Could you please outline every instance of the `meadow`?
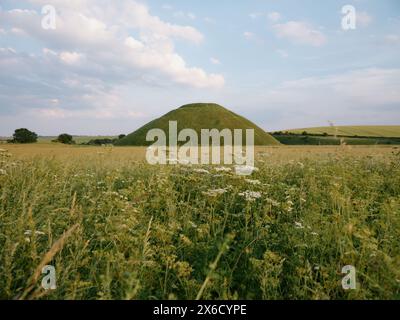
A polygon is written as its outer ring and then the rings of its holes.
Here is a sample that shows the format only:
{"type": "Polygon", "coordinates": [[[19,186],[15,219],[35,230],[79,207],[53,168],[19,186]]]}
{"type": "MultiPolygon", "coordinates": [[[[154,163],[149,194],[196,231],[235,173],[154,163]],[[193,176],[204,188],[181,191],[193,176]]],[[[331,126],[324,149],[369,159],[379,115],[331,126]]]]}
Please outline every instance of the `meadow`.
{"type": "Polygon", "coordinates": [[[35,145],[2,145],[0,152],[0,299],[301,299],[400,299],[400,148],[381,146],[260,147],[256,149],[256,170],[251,177],[236,176],[229,166],[150,166],[144,161],[145,148],[65,146],[44,143],[35,145]],[[57,290],[45,291],[40,287],[43,265],[54,265],[57,273],[57,290]],[[341,270],[348,264],[357,269],[357,290],[343,291],[341,270]]]}

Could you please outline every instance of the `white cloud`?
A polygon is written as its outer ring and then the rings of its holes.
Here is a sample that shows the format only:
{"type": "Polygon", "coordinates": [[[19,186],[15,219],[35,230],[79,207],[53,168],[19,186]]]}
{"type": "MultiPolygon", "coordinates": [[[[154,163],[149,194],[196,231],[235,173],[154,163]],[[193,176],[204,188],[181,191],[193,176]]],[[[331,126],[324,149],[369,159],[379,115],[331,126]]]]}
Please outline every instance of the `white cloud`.
{"type": "Polygon", "coordinates": [[[295,43],[311,45],[317,47],[322,45],[326,42],[326,38],[323,33],[313,28],[308,23],[297,21],[290,21],[288,22],[274,25],[273,28],[279,38],[285,38],[295,43]]]}
{"type": "MultiPolygon", "coordinates": [[[[268,101],[269,106],[275,106],[281,110],[282,122],[274,124],[274,128],[286,129],[296,127],[301,123],[304,126],[322,126],[328,119],[340,124],[382,124],[387,123],[389,119],[399,119],[400,113],[398,106],[400,102],[400,69],[367,68],[348,72],[341,74],[335,74],[326,76],[305,78],[284,82],[279,86],[269,90],[261,97],[262,101],[268,101]]],[[[270,113],[275,111],[271,108],[270,113]]]]}
{"type": "Polygon", "coordinates": [[[253,38],[254,37],[254,33],[246,31],[246,32],[243,33],[244,37],[249,40],[253,38]]]}
{"type": "Polygon", "coordinates": [[[283,58],[287,58],[289,55],[285,50],[279,49],[275,51],[283,58]]]}
{"type": "Polygon", "coordinates": [[[59,56],[60,56],[61,61],[62,61],[67,64],[71,65],[80,63],[82,61],[83,57],[83,55],[76,52],[71,52],[63,51],[65,52],[61,52],[59,56]]]}
{"type": "Polygon", "coordinates": [[[243,33],[243,37],[248,41],[251,41],[258,44],[263,44],[264,42],[264,41],[261,37],[256,34],[252,32],[247,31],[243,33]]]}
{"type": "Polygon", "coordinates": [[[212,57],[211,59],[210,57],[210,62],[215,65],[220,65],[221,63],[219,59],[212,57]]]}
{"type": "MultiPolygon", "coordinates": [[[[165,22],[158,17],[150,14],[149,9],[143,4],[136,1],[120,1],[116,4],[103,0],[96,1],[92,0],[76,1],[56,0],[53,5],[57,8],[57,29],[51,32],[41,28],[40,22],[42,17],[37,11],[16,9],[8,11],[0,10],[0,26],[11,26],[24,32],[33,38],[45,43],[47,48],[55,52],[65,64],[77,64],[84,56],[89,66],[94,67],[96,72],[108,65],[108,73],[114,71],[121,70],[125,73],[138,73],[148,72],[147,78],[152,78],[153,83],[158,77],[163,82],[169,80],[173,82],[198,88],[218,88],[224,85],[224,79],[222,75],[210,74],[200,68],[188,66],[182,57],[174,49],[174,39],[179,38],[197,44],[202,42],[203,36],[199,31],[190,26],[182,26],[165,22]],[[132,29],[138,31],[139,39],[134,38],[129,34],[132,29]]],[[[48,2],[43,0],[30,0],[35,4],[43,4],[48,2]]],[[[194,19],[194,15],[189,12],[188,17],[194,19]]],[[[117,75],[126,78],[126,74],[117,75]]]]}
{"type": "Polygon", "coordinates": [[[358,12],[356,13],[356,17],[357,25],[359,25],[362,27],[367,27],[373,20],[373,19],[367,12],[363,11],[364,12],[358,12]]]}
{"type": "Polygon", "coordinates": [[[171,10],[174,8],[172,6],[168,4],[164,4],[163,6],[162,4],[162,8],[165,10],[171,10]]]}
{"type": "Polygon", "coordinates": [[[179,18],[194,20],[196,19],[196,15],[190,12],[178,11],[174,13],[174,17],[179,18]]]}
{"type": "Polygon", "coordinates": [[[255,20],[263,16],[265,14],[261,12],[252,12],[254,13],[250,13],[249,16],[251,19],[255,20]]]}
{"type": "Polygon", "coordinates": [[[281,14],[277,12],[271,12],[267,14],[268,19],[272,22],[276,22],[280,20],[281,18],[281,14]]]}
{"type": "Polygon", "coordinates": [[[386,42],[390,44],[400,44],[400,36],[398,35],[393,34],[389,34],[384,37],[385,41],[386,42]]]}

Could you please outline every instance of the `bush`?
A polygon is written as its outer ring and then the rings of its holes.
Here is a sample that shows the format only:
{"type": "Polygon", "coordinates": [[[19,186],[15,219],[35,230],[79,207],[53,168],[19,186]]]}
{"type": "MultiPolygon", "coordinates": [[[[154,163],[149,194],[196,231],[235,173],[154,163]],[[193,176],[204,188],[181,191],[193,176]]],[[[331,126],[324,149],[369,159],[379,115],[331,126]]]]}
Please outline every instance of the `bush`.
{"type": "Polygon", "coordinates": [[[121,134],[118,136],[118,140],[119,138],[120,140],[126,137],[126,135],[125,134],[121,134]]]}
{"type": "Polygon", "coordinates": [[[53,141],[56,142],[57,142],[65,144],[75,144],[75,141],[73,139],[72,135],[71,135],[64,133],[65,134],[60,134],[56,140],[53,141]]]}
{"type": "Polygon", "coordinates": [[[22,129],[16,129],[13,135],[13,139],[8,141],[8,142],[13,143],[33,143],[37,142],[38,135],[36,133],[29,130],[25,128],[20,128],[22,129]]]}

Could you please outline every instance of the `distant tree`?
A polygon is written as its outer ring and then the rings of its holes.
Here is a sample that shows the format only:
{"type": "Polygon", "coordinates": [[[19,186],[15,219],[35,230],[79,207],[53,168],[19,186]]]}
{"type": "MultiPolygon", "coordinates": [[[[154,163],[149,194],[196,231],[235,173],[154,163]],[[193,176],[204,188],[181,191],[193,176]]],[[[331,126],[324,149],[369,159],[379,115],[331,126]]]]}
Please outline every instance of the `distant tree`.
{"type": "Polygon", "coordinates": [[[323,135],[324,137],[328,136],[328,133],[324,132],[323,135]]]}
{"type": "Polygon", "coordinates": [[[93,145],[97,146],[106,145],[113,145],[116,141],[118,139],[111,139],[105,138],[103,139],[97,139],[91,140],[85,144],[88,145],[93,145]]]}
{"type": "Polygon", "coordinates": [[[307,131],[303,131],[302,134],[303,135],[308,135],[307,131]]]}
{"type": "Polygon", "coordinates": [[[119,138],[120,140],[126,137],[126,135],[125,134],[121,134],[118,136],[118,140],[119,138]]]}
{"type": "Polygon", "coordinates": [[[33,143],[37,142],[38,135],[36,133],[29,130],[25,128],[20,128],[22,129],[16,129],[13,135],[13,139],[10,141],[8,142],[15,143],[33,143]]]}
{"type": "Polygon", "coordinates": [[[76,142],[73,139],[72,135],[71,135],[64,133],[65,134],[60,134],[56,140],[54,141],[57,142],[65,144],[73,144],[76,142]]]}

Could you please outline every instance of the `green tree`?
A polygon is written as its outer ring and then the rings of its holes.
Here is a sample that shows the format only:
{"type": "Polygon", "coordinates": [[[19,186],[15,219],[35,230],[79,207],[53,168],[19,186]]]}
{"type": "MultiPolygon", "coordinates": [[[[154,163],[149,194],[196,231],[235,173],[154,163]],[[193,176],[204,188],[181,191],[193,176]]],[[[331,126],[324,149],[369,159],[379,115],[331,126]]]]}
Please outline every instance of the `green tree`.
{"type": "Polygon", "coordinates": [[[118,139],[122,139],[126,137],[126,135],[124,134],[120,134],[118,137],[118,139]]]}
{"type": "Polygon", "coordinates": [[[58,137],[55,141],[60,143],[67,144],[73,144],[76,142],[73,139],[72,135],[71,135],[64,133],[65,134],[60,134],[58,137]]]}
{"type": "Polygon", "coordinates": [[[13,140],[12,138],[11,142],[16,143],[33,143],[37,142],[38,135],[36,133],[29,130],[25,128],[20,128],[22,129],[16,129],[13,135],[13,140]]]}

